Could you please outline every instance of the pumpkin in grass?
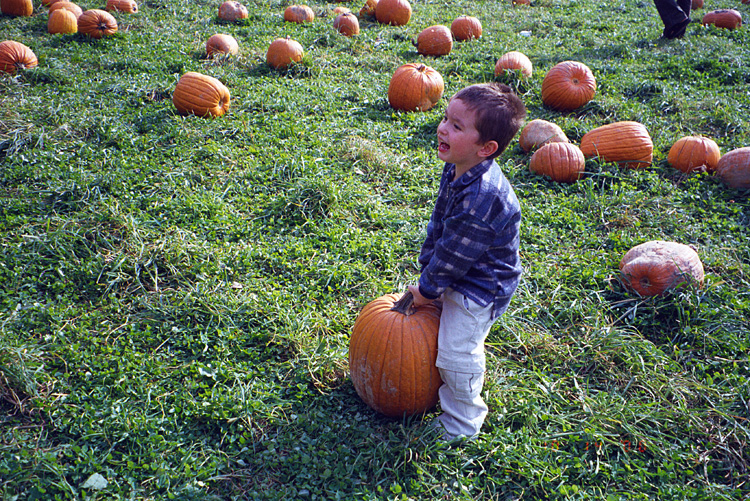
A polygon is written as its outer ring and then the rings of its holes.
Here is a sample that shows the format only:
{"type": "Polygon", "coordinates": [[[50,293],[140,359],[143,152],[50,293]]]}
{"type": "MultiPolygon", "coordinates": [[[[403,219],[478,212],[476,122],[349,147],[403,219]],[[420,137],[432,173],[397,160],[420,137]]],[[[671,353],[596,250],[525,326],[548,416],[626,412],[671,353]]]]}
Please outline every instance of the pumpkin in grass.
{"type": "Polygon", "coordinates": [[[720,180],[726,185],[731,188],[739,190],[746,190],[750,189],[750,147],[742,147],[726,153],[719,160],[715,173],[720,180]]]}
{"type": "Polygon", "coordinates": [[[112,14],[104,10],[96,9],[91,9],[83,12],[78,18],[78,31],[83,34],[88,35],[92,38],[99,39],[105,36],[110,36],[114,34],[118,31],[118,25],[116,20],[112,14]]]}
{"type": "Polygon", "coordinates": [[[401,418],[428,411],[437,405],[439,388],[442,384],[439,371],[435,365],[437,354],[437,338],[440,319],[440,308],[432,303],[415,309],[411,303],[411,292],[403,295],[389,294],[373,300],[362,309],[353,326],[349,346],[349,365],[352,382],[358,395],[369,407],[388,417],[401,418]]]}
{"type": "Polygon", "coordinates": [[[302,46],[296,41],[288,37],[286,38],[278,38],[272,41],[267,51],[266,57],[266,61],[269,66],[278,69],[283,69],[294,63],[301,61],[303,57],[304,53],[302,46]]]}
{"type": "Polygon", "coordinates": [[[359,16],[366,18],[371,18],[375,17],[375,11],[378,1],[379,0],[366,0],[365,4],[362,7],[359,12],[359,16]]]}
{"type": "Polygon", "coordinates": [[[482,25],[478,18],[471,16],[461,16],[453,20],[450,29],[452,34],[455,39],[459,41],[463,41],[481,37],[482,33],[482,25]]]}
{"type": "Polygon", "coordinates": [[[720,150],[716,142],[709,138],[698,136],[686,136],[677,140],[670,149],[668,154],[667,161],[669,165],[683,172],[688,173],[700,171],[704,171],[711,172],[715,171],[719,160],[721,156],[720,150]]]}
{"type": "Polygon", "coordinates": [[[0,72],[4,72],[10,74],[14,74],[18,71],[35,67],[38,65],[38,60],[31,48],[19,42],[11,40],[0,42],[0,72]]]}
{"type": "Polygon", "coordinates": [[[388,94],[389,104],[395,109],[405,111],[426,111],[432,108],[442,97],[444,89],[444,82],[440,73],[427,65],[416,63],[407,63],[396,69],[389,83],[388,94]]]}
{"type": "Polygon", "coordinates": [[[359,22],[356,16],[350,12],[346,12],[339,15],[334,19],[333,26],[338,32],[345,36],[349,37],[360,34],[360,29],[359,22]]]}
{"type": "Polygon", "coordinates": [[[406,25],[410,20],[412,13],[412,8],[408,0],[378,0],[375,10],[375,17],[379,23],[397,26],[406,25]]]}
{"type": "Polygon", "coordinates": [[[230,102],[230,93],[226,86],[217,79],[213,77],[196,72],[186,72],[178,81],[172,96],[173,103],[180,114],[185,115],[192,114],[197,116],[210,118],[222,116],[229,110],[230,102]]]}
{"type": "Polygon", "coordinates": [[[0,11],[6,15],[20,17],[28,17],[32,15],[33,11],[33,5],[32,0],[0,0],[0,11]]]}
{"type": "Polygon", "coordinates": [[[691,5],[691,10],[695,10],[703,8],[704,4],[704,0],[692,0],[691,5]]]}
{"type": "Polygon", "coordinates": [[[721,9],[705,13],[702,19],[702,25],[706,26],[713,25],[719,28],[734,29],[741,27],[742,23],[742,17],[740,13],[733,9],[721,9]]]}
{"type": "Polygon", "coordinates": [[[647,130],[643,124],[632,121],[622,121],[605,125],[594,129],[584,134],[581,140],[580,147],[586,158],[598,158],[602,161],[617,163],[621,166],[633,169],[647,168],[651,163],[653,156],[653,142],[647,130]]]}
{"type": "Polygon", "coordinates": [[[57,9],[57,10],[50,12],[47,25],[48,33],[53,34],[70,34],[77,33],[78,29],[78,21],[76,15],[71,11],[64,9],[57,9]]]}
{"type": "Polygon", "coordinates": [[[312,22],[315,18],[314,10],[306,5],[290,5],[285,10],[283,16],[285,21],[299,23],[312,22]]]}
{"type": "Polygon", "coordinates": [[[83,12],[82,8],[76,4],[72,2],[66,1],[58,1],[50,6],[49,12],[51,16],[51,13],[57,10],[66,10],[72,12],[78,19],[83,12]]]}
{"type": "Polygon", "coordinates": [[[248,17],[248,11],[246,7],[239,2],[235,1],[226,1],[221,3],[218,10],[218,19],[226,21],[235,21],[240,19],[244,19],[248,17]]]}
{"type": "Polygon", "coordinates": [[[585,64],[575,61],[564,61],[553,66],[544,77],[541,90],[542,101],[546,106],[559,111],[572,111],[588,103],[595,95],[597,86],[595,78],[592,72],[585,64]]]}
{"type": "Polygon", "coordinates": [[[138,13],[138,6],[136,0],[107,0],[106,7],[106,11],[115,11],[127,13],[138,13]]]}
{"type": "Polygon", "coordinates": [[[671,289],[688,284],[702,285],[704,280],[704,269],[701,261],[696,251],[688,245],[669,241],[654,240],[637,245],[626,252],[619,264],[622,283],[628,289],[636,292],[642,296],[655,296],[660,295],[671,289]]]}
{"type": "Polygon", "coordinates": [[[343,6],[337,6],[332,10],[332,14],[336,16],[347,13],[351,13],[351,9],[348,8],[343,6]]]}
{"type": "Polygon", "coordinates": [[[563,142],[551,142],[540,147],[531,157],[529,167],[531,172],[541,175],[547,176],[556,182],[569,183],[577,181],[585,170],[585,158],[579,147],[571,143],[563,142]]]}
{"type": "Polygon", "coordinates": [[[237,40],[230,35],[224,34],[214,34],[206,41],[206,53],[209,58],[211,58],[215,55],[229,55],[238,54],[239,50],[239,46],[237,40]]]}
{"type": "Polygon", "coordinates": [[[524,54],[518,51],[511,51],[502,55],[497,61],[495,67],[495,75],[496,77],[504,73],[509,70],[520,70],[522,76],[526,78],[531,77],[533,70],[532,64],[529,58],[524,54]]]}
{"type": "Polygon", "coordinates": [[[448,27],[441,25],[435,25],[424,29],[418,34],[416,42],[417,51],[422,55],[431,56],[441,56],[449,54],[452,50],[453,40],[451,32],[448,27]]]}
{"type": "Polygon", "coordinates": [[[541,119],[534,119],[525,125],[521,131],[519,139],[519,145],[525,153],[551,142],[559,142],[568,143],[569,140],[563,130],[557,124],[541,119]]]}

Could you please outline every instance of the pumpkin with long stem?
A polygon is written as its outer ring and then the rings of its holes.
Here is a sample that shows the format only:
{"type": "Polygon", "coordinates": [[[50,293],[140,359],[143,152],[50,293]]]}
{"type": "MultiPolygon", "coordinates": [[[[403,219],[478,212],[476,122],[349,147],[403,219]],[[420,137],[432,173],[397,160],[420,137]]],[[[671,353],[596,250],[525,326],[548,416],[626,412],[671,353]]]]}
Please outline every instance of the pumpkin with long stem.
{"type": "Polygon", "coordinates": [[[229,110],[230,102],[230,93],[226,86],[214,77],[195,72],[186,72],[179,80],[173,93],[173,103],[180,114],[186,115],[191,114],[199,116],[212,118],[221,116],[229,110]]]}
{"type": "Polygon", "coordinates": [[[619,264],[622,282],[627,289],[632,290],[643,296],[655,296],[663,294],[671,289],[688,284],[702,286],[704,279],[704,269],[701,261],[696,251],[688,245],[675,242],[655,240],[636,245],[625,253],[619,264]]]}
{"type": "Polygon", "coordinates": [[[388,91],[389,104],[395,109],[406,111],[426,111],[432,108],[442,97],[444,89],[444,82],[440,73],[427,65],[416,63],[408,63],[397,68],[390,80],[388,91]]]}
{"type": "Polygon", "coordinates": [[[14,74],[18,71],[36,67],[38,64],[38,60],[31,48],[19,42],[11,40],[0,42],[0,72],[14,74]]]}
{"type": "Polygon", "coordinates": [[[558,111],[571,111],[581,107],[593,99],[597,88],[595,76],[585,64],[575,61],[564,61],[553,66],[547,73],[542,81],[541,95],[543,104],[558,111]]]}
{"type": "Polygon", "coordinates": [[[605,162],[614,162],[621,166],[632,169],[641,169],[650,166],[653,158],[653,142],[645,126],[639,122],[629,121],[621,121],[598,127],[586,133],[581,139],[580,147],[586,158],[597,158],[605,162]]]}

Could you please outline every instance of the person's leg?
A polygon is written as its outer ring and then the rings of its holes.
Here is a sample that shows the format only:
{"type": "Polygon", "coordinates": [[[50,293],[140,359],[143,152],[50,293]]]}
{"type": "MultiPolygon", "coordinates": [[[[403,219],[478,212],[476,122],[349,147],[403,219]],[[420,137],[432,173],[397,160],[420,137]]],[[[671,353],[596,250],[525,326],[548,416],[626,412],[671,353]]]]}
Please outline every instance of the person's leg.
{"type": "Polygon", "coordinates": [[[478,434],[488,412],[488,408],[481,396],[484,377],[484,373],[472,374],[455,372],[445,369],[440,369],[440,373],[444,383],[439,389],[440,403],[443,413],[437,418],[445,430],[443,438],[452,439],[462,436],[470,438],[478,434]]]}
{"type": "Polygon", "coordinates": [[[690,21],[689,12],[690,14],[690,0],[685,3],[684,0],[681,0],[679,5],[676,0],[654,0],[655,6],[664,25],[663,37],[668,38],[678,38],[683,36],[686,28],[690,21]],[[682,9],[687,4],[687,10],[682,9]]]}

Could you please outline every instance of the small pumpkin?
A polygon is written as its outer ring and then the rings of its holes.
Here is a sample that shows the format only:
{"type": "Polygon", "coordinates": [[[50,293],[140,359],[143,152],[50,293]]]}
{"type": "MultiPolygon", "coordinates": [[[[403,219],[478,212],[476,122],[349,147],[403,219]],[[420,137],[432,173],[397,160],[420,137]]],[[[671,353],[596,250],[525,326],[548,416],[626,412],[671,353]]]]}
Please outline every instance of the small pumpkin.
{"type": "Polygon", "coordinates": [[[32,15],[33,11],[33,5],[32,0],[0,0],[0,11],[5,15],[20,17],[28,17],[32,15]]]}
{"type": "Polygon", "coordinates": [[[72,2],[66,1],[58,1],[51,5],[49,9],[49,14],[57,10],[66,10],[72,12],[78,19],[83,12],[82,8],[76,4],[72,2]]]}
{"type": "Polygon", "coordinates": [[[248,9],[238,1],[227,0],[220,4],[218,11],[218,19],[232,22],[240,19],[244,19],[248,17],[248,9]]]}
{"type": "Polygon", "coordinates": [[[704,4],[704,0],[692,0],[691,3],[691,10],[695,10],[703,8],[704,4]]]}
{"type": "Polygon", "coordinates": [[[57,9],[57,10],[50,12],[47,25],[48,33],[53,34],[70,34],[77,33],[78,29],[78,21],[76,15],[71,11],[64,9],[57,9]]]}
{"type": "Polygon", "coordinates": [[[224,114],[229,110],[230,102],[230,93],[226,86],[217,79],[200,73],[191,71],[182,75],[176,86],[172,97],[173,103],[180,114],[184,115],[191,114],[203,117],[218,117],[224,114]]]}
{"type": "Polygon", "coordinates": [[[78,31],[83,34],[90,36],[92,38],[99,39],[105,36],[110,36],[114,34],[118,31],[118,25],[116,20],[112,14],[104,10],[96,9],[91,9],[83,12],[78,18],[78,31]]]}
{"type": "Polygon", "coordinates": [[[356,16],[350,12],[346,12],[337,16],[334,20],[333,27],[340,33],[345,36],[349,37],[360,34],[360,29],[359,22],[356,16]]]}
{"type": "Polygon", "coordinates": [[[592,72],[585,64],[575,61],[564,61],[557,64],[550,69],[543,79],[541,93],[543,103],[550,108],[560,111],[572,111],[589,102],[595,95],[597,86],[595,78],[592,72]]]}
{"type": "Polygon", "coordinates": [[[437,404],[439,388],[442,384],[439,371],[435,365],[437,354],[437,337],[440,319],[440,309],[432,303],[415,309],[411,304],[411,292],[402,295],[388,294],[373,300],[362,309],[353,326],[349,346],[349,367],[352,381],[357,394],[371,408],[385,416],[399,418],[429,411],[437,404]]]}
{"type": "Polygon", "coordinates": [[[534,119],[525,125],[522,130],[519,139],[519,146],[526,152],[530,151],[552,142],[559,142],[568,143],[569,140],[563,130],[557,124],[541,119],[534,119]]]}
{"type": "Polygon", "coordinates": [[[427,65],[416,63],[407,63],[397,68],[390,80],[388,91],[389,104],[395,109],[406,111],[426,111],[432,108],[442,97],[444,89],[444,82],[440,73],[427,65]]]}
{"type": "Polygon", "coordinates": [[[647,168],[651,163],[653,156],[653,142],[644,124],[632,121],[622,121],[605,125],[594,129],[586,133],[581,139],[580,148],[586,158],[597,158],[606,162],[615,162],[622,166],[633,169],[647,168]]]}
{"type": "Polygon", "coordinates": [[[38,66],[38,60],[31,48],[19,42],[11,40],[0,42],[0,72],[4,72],[10,74],[14,74],[19,70],[29,69],[38,66]]]}
{"type": "Polygon", "coordinates": [[[698,136],[686,136],[677,140],[672,146],[669,151],[667,159],[668,164],[677,169],[683,172],[688,173],[699,171],[704,171],[711,172],[715,171],[719,160],[721,156],[720,150],[716,142],[709,138],[698,136]]]}
{"type": "Polygon", "coordinates": [[[740,13],[733,9],[720,9],[705,13],[701,21],[703,26],[713,25],[719,28],[734,29],[741,27],[742,23],[742,17],[740,13]]]}
{"type": "Polygon", "coordinates": [[[635,246],[626,252],[619,264],[622,283],[628,289],[636,292],[642,296],[655,296],[660,295],[671,289],[690,283],[700,286],[704,283],[704,270],[703,265],[696,251],[688,245],[670,241],[652,240],[635,246]]]}
{"type": "Polygon", "coordinates": [[[304,53],[302,46],[296,41],[288,37],[286,38],[278,38],[272,41],[267,51],[266,57],[266,61],[269,66],[278,69],[283,69],[294,63],[301,61],[303,57],[304,53]]]}
{"type": "Polygon", "coordinates": [[[529,58],[523,53],[516,51],[511,51],[502,55],[497,61],[495,67],[495,75],[496,77],[509,70],[520,70],[522,76],[527,78],[531,77],[533,70],[533,66],[529,58]]]}
{"type": "Polygon", "coordinates": [[[474,38],[480,38],[482,34],[482,25],[478,18],[471,16],[460,16],[451,23],[451,32],[454,38],[459,41],[465,41],[474,38]]]}
{"type": "Polygon", "coordinates": [[[731,188],[739,190],[746,190],[750,189],[750,147],[742,147],[726,153],[719,160],[715,173],[724,184],[731,188]]]}
{"type": "Polygon", "coordinates": [[[115,11],[127,13],[138,13],[138,6],[136,0],[107,0],[106,7],[106,11],[115,11]]]}
{"type": "Polygon", "coordinates": [[[314,10],[306,5],[290,5],[285,9],[283,17],[285,21],[299,23],[312,22],[315,18],[314,10]]]}
{"type": "Polygon", "coordinates": [[[229,55],[238,54],[239,50],[239,46],[237,40],[230,35],[224,34],[214,34],[206,41],[206,53],[209,58],[211,58],[215,55],[229,55]]]}
{"type": "Polygon", "coordinates": [[[412,8],[409,0],[378,0],[375,10],[375,16],[378,22],[382,24],[386,24],[396,26],[406,25],[410,20],[412,13],[412,8]]]}
{"type": "Polygon", "coordinates": [[[416,42],[417,50],[420,54],[428,56],[442,56],[451,53],[453,42],[452,33],[448,27],[441,25],[435,25],[424,29],[418,34],[416,42]]]}
{"type": "Polygon", "coordinates": [[[362,8],[360,9],[359,14],[360,17],[371,18],[375,17],[375,12],[378,0],[366,0],[366,1],[362,8]]]}
{"type": "Polygon", "coordinates": [[[565,183],[571,183],[577,181],[585,170],[585,158],[579,147],[571,143],[563,142],[552,142],[542,146],[531,156],[529,167],[531,172],[550,177],[553,181],[565,183]]]}

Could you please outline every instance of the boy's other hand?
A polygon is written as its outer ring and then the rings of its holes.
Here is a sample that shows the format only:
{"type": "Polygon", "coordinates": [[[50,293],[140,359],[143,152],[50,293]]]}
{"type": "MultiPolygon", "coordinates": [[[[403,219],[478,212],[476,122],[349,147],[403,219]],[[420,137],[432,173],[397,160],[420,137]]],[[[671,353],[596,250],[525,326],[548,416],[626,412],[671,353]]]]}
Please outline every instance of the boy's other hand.
{"type": "Polygon", "coordinates": [[[423,297],[419,291],[418,286],[412,285],[407,286],[408,291],[412,293],[413,297],[413,306],[416,308],[430,303],[434,300],[423,297]]]}

